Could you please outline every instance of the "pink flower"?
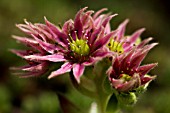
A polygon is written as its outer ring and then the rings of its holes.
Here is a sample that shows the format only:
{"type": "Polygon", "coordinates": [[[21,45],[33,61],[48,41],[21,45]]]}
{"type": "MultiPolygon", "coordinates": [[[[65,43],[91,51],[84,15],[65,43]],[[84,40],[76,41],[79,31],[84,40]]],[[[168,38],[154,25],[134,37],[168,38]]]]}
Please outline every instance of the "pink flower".
{"type": "Polygon", "coordinates": [[[134,47],[135,45],[137,48],[141,48],[145,45],[150,41],[153,39],[151,38],[145,39],[144,41],[140,42],[140,36],[144,31],[146,29],[142,28],[136,31],[131,35],[130,36],[126,36],[125,33],[126,26],[129,21],[127,18],[124,22],[123,22],[118,26],[116,35],[110,39],[110,41],[108,45],[109,50],[117,54],[117,52],[119,56],[120,55],[125,52],[125,53],[131,51],[134,47]]]}
{"type": "Polygon", "coordinates": [[[111,37],[113,37],[116,33],[116,31],[110,31],[110,27],[109,22],[115,15],[105,14],[101,14],[102,12],[106,10],[107,9],[102,9],[97,12],[92,16],[93,11],[86,11],[87,7],[81,9],[76,15],[74,20],[69,19],[71,20],[66,21],[62,27],[63,28],[60,28],[51,23],[45,18],[45,25],[43,24],[32,24],[26,21],[26,26],[25,24],[21,24],[17,25],[20,29],[31,37],[31,38],[26,37],[26,38],[15,37],[15,40],[16,39],[23,43],[30,46],[34,49],[39,51],[34,51],[30,54],[26,52],[25,54],[20,55],[20,52],[14,50],[13,52],[20,56],[28,61],[39,63],[42,62],[64,62],[60,69],[58,69],[50,74],[48,78],[50,78],[63,74],[67,72],[73,71],[73,74],[78,83],[79,81],[80,83],[80,78],[83,74],[85,69],[85,66],[87,66],[91,65],[105,57],[110,54],[104,46],[107,44],[111,37]],[[35,46],[31,44],[35,42],[35,46]]]}
{"type": "Polygon", "coordinates": [[[146,45],[141,48],[133,48],[130,52],[126,53],[124,53],[122,57],[116,57],[113,62],[112,66],[108,69],[107,74],[109,75],[109,79],[113,88],[114,88],[121,92],[126,92],[131,91],[139,87],[140,86],[144,85],[148,83],[154,79],[155,77],[156,76],[151,76],[147,75],[148,72],[156,66],[157,66],[157,63],[149,64],[140,66],[140,65],[142,61],[145,57],[151,48],[158,44],[156,43],[152,43],[154,44],[146,45]]]}

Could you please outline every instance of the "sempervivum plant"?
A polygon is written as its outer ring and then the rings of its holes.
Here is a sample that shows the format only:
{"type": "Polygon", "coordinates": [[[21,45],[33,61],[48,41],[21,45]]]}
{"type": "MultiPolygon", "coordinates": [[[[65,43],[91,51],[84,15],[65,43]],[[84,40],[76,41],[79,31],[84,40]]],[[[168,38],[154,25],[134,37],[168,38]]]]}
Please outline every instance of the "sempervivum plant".
{"type": "MultiPolygon", "coordinates": [[[[12,68],[22,72],[16,74],[24,74],[20,77],[40,76],[45,73],[50,68],[49,64],[54,63],[62,62],[61,68],[53,70],[48,77],[49,79],[54,77],[65,73],[70,72],[70,77],[74,87],[80,92],[87,96],[92,98],[94,102],[91,107],[90,113],[105,113],[110,98],[113,94],[116,95],[118,101],[116,101],[119,106],[121,103],[125,105],[130,105],[134,104],[137,100],[137,96],[146,89],[147,85],[157,76],[151,76],[146,74],[158,64],[156,63],[141,65],[141,63],[147,54],[157,43],[148,44],[152,39],[151,37],[140,42],[140,36],[144,30],[144,27],[138,30],[129,36],[125,36],[125,31],[128,20],[126,20],[120,24],[116,30],[111,31],[110,20],[118,14],[102,14],[103,11],[108,10],[105,8],[100,10],[96,12],[89,10],[88,11],[86,7],[79,10],[75,16],[74,20],[71,19],[67,21],[61,26],[56,26],[50,22],[45,18],[45,24],[37,23],[33,24],[25,20],[25,24],[17,24],[17,27],[27,35],[26,37],[14,36],[13,38],[29,47],[27,50],[11,50],[12,52],[26,60],[29,64],[25,66],[12,68]]],[[[79,110],[71,102],[66,99],[60,94],[59,96],[59,100],[64,113],[85,113],[79,110]]]]}

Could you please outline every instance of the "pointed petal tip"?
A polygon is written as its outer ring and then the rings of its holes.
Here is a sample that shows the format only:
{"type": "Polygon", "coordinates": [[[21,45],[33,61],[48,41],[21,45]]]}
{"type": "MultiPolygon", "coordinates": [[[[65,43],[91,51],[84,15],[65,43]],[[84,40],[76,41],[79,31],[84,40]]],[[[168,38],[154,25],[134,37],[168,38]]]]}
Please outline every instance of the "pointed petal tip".
{"type": "Polygon", "coordinates": [[[130,21],[129,19],[125,19],[122,24],[125,25],[130,21]]]}
{"type": "Polygon", "coordinates": [[[50,72],[52,73],[48,76],[48,80],[55,77],[55,76],[59,76],[57,75],[53,72],[50,72]]]}

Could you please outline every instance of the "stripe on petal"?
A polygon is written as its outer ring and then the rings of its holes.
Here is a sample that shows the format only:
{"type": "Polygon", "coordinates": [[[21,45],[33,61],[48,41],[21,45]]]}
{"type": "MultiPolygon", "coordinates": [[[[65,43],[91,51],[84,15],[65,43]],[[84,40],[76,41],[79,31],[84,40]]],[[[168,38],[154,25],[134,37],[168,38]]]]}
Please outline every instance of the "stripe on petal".
{"type": "Polygon", "coordinates": [[[75,66],[73,68],[73,72],[74,76],[78,83],[80,83],[80,78],[84,71],[85,67],[84,65],[80,64],[75,64],[75,66]]]}
{"type": "Polygon", "coordinates": [[[63,64],[60,69],[57,70],[52,72],[48,77],[48,79],[50,79],[56,76],[63,74],[67,72],[70,72],[72,67],[74,66],[70,63],[68,62],[67,62],[63,64]]]}

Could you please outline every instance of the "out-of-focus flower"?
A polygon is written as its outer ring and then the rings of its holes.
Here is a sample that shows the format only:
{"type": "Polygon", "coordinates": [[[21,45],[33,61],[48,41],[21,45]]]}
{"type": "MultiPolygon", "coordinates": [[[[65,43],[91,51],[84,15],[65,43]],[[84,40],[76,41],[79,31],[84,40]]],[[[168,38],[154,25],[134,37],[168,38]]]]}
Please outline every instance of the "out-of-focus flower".
{"type": "Polygon", "coordinates": [[[109,49],[111,51],[117,54],[117,55],[121,55],[122,53],[131,51],[134,46],[137,46],[137,48],[141,48],[150,41],[153,39],[151,38],[145,39],[144,41],[140,42],[140,36],[143,32],[146,29],[142,28],[140,29],[135,32],[130,36],[125,36],[125,32],[126,26],[129,21],[127,18],[124,22],[123,22],[118,26],[116,35],[110,39],[110,41],[107,46],[109,49]]]}
{"type": "MultiPolygon", "coordinates": [[[[26,59],[26,62],[29,64],[24,66],[18,67],[14,67],[10,68],[13,70],[17,70],[16,74],[19,75],[21,75],[21,77],[28,77],[35,76],[39,76],[45,73],[48,69],[49,62],[48,61],[44,61],[32,60],[26,59]],[[22,70],[22,72],[17,72],[21,70],[22,70]]],[[[12,49],[11,52],[12,52],[19,56],[23,58],[25,58],[25,56],[36,54],[43,55],[47,54],[46,53],[46,51],[41,48],[38,43],[34,40],[27,38],[23,37],[13,36],[13,38],[14,38],[20,42],[30,47],[32,47],[32,49],[26,50],[16,50],[12,49]]]]}
{"type": "Polygon", "coordinates": [[[158,44],[156,43],[152,43],[154,44],[146,45],[144,47],[140,48],[137,49],[137,48],[132,49],[131,51],[125,54],[124,53],[122,57],[117,57],[115,58],[113,63],[111,67],[108,69],[107,74],[109,75],[109,79],[111,83],[112,86],[116,89],[121,92],[126,92],[131,91],[135,89],[148,83],[153,80],[156,76],[148,76],[147,73],[156,66],[157,66],[157,63],[154,63],[140,66],[140,65],[142,61],[145,57],[151,48],[158,44]]]}
{"type": "Polygon", "coordinates": [[[116,31],[110,31],[110,26],[109,22],[116,14],[115,15],[105,14],[101,14],[102,12],[106,10],[107,9],[102,9],[97,12],[92,16],[93,11],[84,11],[88,8],[86,7],[82,9],[81,9],[76,15],[74,20],[69,20],[65,22],[61,29],[48,21],[45,17],[45,20],[46,24],[32,24],[28,22],[27,21],[25,26],[25,24],[21,24],[17,25],[22,31],[26,33],[32,37],[32,39],[28,38],[23,38],[17,37],[16,39],[29,45],[33,43],[36,46],[30,46],[39,51],[40,48],[40,52],[34,51],[30,54],[26,52],[25,53],[21,55],[20,52],[16,51],[13,50],[13,52],[25,59],[31,62],[37,63],[42,62],[65,62],[61,67],[61,68],[57,70],[52,72],[50,76],[47,78],[51,78],[64,73],[69,72],[72,70],[75,78],[79,83],[80,81],[80,77],[83,73],[85,68],[85,66],[91,65],[103,58],[107,56],[109,53],[106,48],[103,47],[109,42],[111,36],[112,38],[116,33],[116,31]]]}

